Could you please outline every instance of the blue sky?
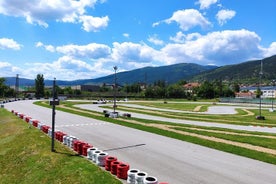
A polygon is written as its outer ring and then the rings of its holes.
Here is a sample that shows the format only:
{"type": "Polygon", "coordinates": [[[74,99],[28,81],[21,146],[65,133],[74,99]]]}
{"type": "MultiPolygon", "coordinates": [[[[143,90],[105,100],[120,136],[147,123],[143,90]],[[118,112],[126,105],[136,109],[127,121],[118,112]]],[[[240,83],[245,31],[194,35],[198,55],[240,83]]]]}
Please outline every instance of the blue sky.
{"type": "Polygon", "coordinates": [[[253,59],[259,59],[271,56],[276,54],[276,0],[270,0],[148,0],[0,0],[0,77],[19,76],[23,78],[34,79],[37,74],[43,74],[45,79],[72,80],[96,78],[114,73],[113,66],[118,66],[118,72],[126,71],[148,66],[161,66],[179,63],[196,63],[202,65],[215,65],[219,66],[239,63],[253,59]]]}

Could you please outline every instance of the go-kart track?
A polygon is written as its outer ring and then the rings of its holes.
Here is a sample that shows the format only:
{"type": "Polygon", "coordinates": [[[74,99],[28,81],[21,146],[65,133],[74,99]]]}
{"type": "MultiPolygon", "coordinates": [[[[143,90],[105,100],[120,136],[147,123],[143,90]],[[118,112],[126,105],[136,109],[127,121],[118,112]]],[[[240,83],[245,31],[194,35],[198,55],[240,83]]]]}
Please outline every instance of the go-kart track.
{"type": "MultiPolygon", "coordinates": [[[[95,147],[105,151],[110,155],[115,156],[120,160],[130,165],[130,168],[136,168],[158,178],[158,182],[166,182],[170,184],[217,184],[233,184],[237,183],[242,184],[272,184],[276,182],[276,166],[274,165],[208,148],[194,144],[169,138],[122,126],[110,123],[59,111],[56,111],[56,129],[77,137],[82,140],[91,144],[95,147]]],[[[46,125],[51,126],[52,110],[47,108],[41,107],[33,104],[33,101],[17,101],[5,104],[5,108],[9,110],[15,110],[19,112],[30,116],[46,125]]]]}

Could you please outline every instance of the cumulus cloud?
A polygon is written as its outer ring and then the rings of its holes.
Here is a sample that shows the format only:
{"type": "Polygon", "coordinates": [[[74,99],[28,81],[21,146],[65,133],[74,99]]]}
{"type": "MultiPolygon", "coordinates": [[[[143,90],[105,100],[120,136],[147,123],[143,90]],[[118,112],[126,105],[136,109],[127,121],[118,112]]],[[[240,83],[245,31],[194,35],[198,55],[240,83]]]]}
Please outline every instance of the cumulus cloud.
{"type": "Polygon", "coordinates": [[[176,22],[179,26],[181,30],[186,31],[194,27],[199,26],[203,28],[205,28],[211,26],[211,24],[198,10],[192,9],[186,9],[184,10],[179,10],[173,13],[172,17],[171,17],[168,19],[154,23],[153,25],[154,27],[160,25],[158,24],[165,22],[163,23],[171,24],[172,22],[176,22]]]}
{"type": "Polygon", "coordinates": [[[77,45],[69,44],[71,45],[60,46],[56,47],[56,51],[63,54],[71,56],[77,58],[79,57],[84,58],[95,59],[104,58],[110,55],[111,50],[109,46],[103,44],[91,43],[87,45],[77,45]]]}
{"type": "Polygon", "coordinates": [[[7,62],[1,62],[0,60],[0,77],[14,76],[16,72],[17,73],[20,73],[20,68],[17,67],[7,62]]]}
{"type": "Polygon", "coordinates": [[[29,78],[36,78],[34,77],[38,74],[36,73],[42,73],[46,79],[51,79],[56,78],[59,80],[69,80],[84,79],[95,78],[99,75],[104,75],[106,74],[106,70],[101,68],[101,66],[93,65],[92,63],[88,63],[82,60],[77,59],[67,56],[62,56],[55,61],[46,63],[39,62],[33,63],[28,63],[24,65],[24,69],[21,69],[19,73],[22,77],[29,78]]]}
{"type": "Polygon", "coordinates": [[[113,60],[121,62],[122,61],[126,63],[130,62],[149,63],[153,61],[160,61],[162,57],[161,53],[157,50],[156,50],[149,46],[145,44],[139,44],[130,42],[126,42],[122,43],[114,42],[113,45],[112,54],[112,58],[113,60]]]}
{"type": "Polygon", "coordinates": [[[149,37],[148,40],[150,42],[156,45],[164,45],[164,41],[158,38],[158,37],[155,33],[155,35],[149,37]]]}
{"type": "Polygon", "coordinates": [[[271,56],[276,55],[276,42],[272,42],[268,48],[262,48],[264,53],[264,56],[267,57],[271,56]]]}
{"type": "Polygon", "coordinates": [[[0,49],[9,49],[16,50],[20,50],[22,46],[12,39],[4,38],[0,38],[0,49]]]}
{"type": "Polygon", "coordinates": [[[216,14],[216,18],[219,24],[221,25],[225,24],[228,20],[232,19],[236,14],[236,12],[232,10],[221,10],[216,14]]]}
{"type": "Polygon", "coordinates": [[[175,36],[171,37],[170,36],[170,40],[176,43],[185,43],[186,41],[190,41],[195,40],[201,37],[202,36],[198,33],[193,33],[185,35],[184,33],[180,31],[181,32],[177,32],[175,36]]]}
{"type": "Polygon", "coordinates": [[[196,2],[196,4],[200,4],[200,9],[207,9],[213,4],[215,4],[219,1],[217,0],[198,0],[200,1],[196,2]]]}
{"type": "MultiPolygon", "coordinates": [[[[98,30],[103,27],[107,27],[107,17],[97,18],[99,17],[93,17],[85,15],[86,11],[85,9],[90,7],[91,9],[98,2],[97,0],[38,0],[34,1],[24,0],[0,0],[0,13],[9,16],[20,17],[24,17],[28,23],[33,24],[37,24],[44,27],[48,27],[48,21],[52,21],[52,20],[56,21],[74,23],[82,23],[84,31],[91,31],[98,30]],[[96,21],[96,23],[92,23],[91,21],[96,21]]],[[[103,4],[104,1],[98,1],[103,4]]]]}
{"type": "Polygon", "coordinates": [[[109,19],[108,16],[102,17],[85,16],[80,16],[80,22],[84,23],[83,24],[82,28],[86,31],[88,32],[93,31],[93,32],[97,32],[102,29],[106,27],[107,27],[109,19]]]}
{"type": "Polygon", "coordinates": [[[194,62],[200,64],[211,64],[220,65],[237,63],[243,61],[253,58],[258,58],[262,57],[259,42],[260,44],[260,37],[254,32],[242,29],[243,30],[227,30],[219,32],[213,32],[206,35],[197,36],[197,39],[193,39],[182,44],[178,43],[174,43],[166,45],[162,50],[167,56],[166,60],[168,64],[178,63],[185,62],[194,62]]]}

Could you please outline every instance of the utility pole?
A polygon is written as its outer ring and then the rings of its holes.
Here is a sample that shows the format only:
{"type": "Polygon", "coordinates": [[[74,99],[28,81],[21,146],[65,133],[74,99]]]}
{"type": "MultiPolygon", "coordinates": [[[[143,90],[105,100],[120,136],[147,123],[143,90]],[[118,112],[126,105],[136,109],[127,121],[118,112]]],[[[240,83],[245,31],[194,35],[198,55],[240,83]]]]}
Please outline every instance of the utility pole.
{"type": "Polygon", "coordinates": [[[50,100],[50,105],[52,105],[52,138],[51,151],[54,152],[55,152],[54,146],[55,130],[55,110],[56,100],[55,102],[56,96],[56,89],[55,91],[56,84],[56,80],[54,77],[53,86],[52,92],[53,94],[53,98],[51,102],[50,100]]]}
{"type": "Polygon", "coordinates": [[[17,99],[18,95],[17,97],[19,90],[19,74],[16,74],[16,78],[15,89],[15,100],[17,100],[17,99]]]}
{"type": "Polygon", "coordinates": [[[263,117],[261,113],[262,109],[262,97],[261,99],[262,94],[261,85],[262,81],[263,69],[263,62],[261,59],[261,67],[259,75],[259,85],[260,95],[259,99],[260,97],[259,106],[259,115],[255,118],[259,120],[263,120],[265,119],[264,115],[263,117]]]}
{"type": "Polygon", "coordinates": [[[115,66],[113,68],[115,72],[114,79],[114,106],[113,104],[114,113],[115,115],[116,107],[116,97],[117,93],[116,95],[117,91],[117,79],[116,72],[118,68],[119,67],[115,66]]]}

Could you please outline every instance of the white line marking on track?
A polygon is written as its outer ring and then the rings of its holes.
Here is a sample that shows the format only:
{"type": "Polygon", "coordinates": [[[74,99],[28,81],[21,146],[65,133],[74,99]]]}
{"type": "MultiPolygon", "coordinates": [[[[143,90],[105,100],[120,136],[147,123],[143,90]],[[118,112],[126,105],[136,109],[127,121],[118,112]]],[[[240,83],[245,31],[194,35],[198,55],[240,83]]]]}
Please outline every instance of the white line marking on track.
{"type": "Polygon", "coordinates": [[[54,126],[58,128],[61,127],[72,127],[77,126],[75,127],[82,126],[92,126],[90,125],[95,126],[106,125],[109,123],[88,123],[84,124],[76,124],[66,125],[62,125],[54,126]]]}

